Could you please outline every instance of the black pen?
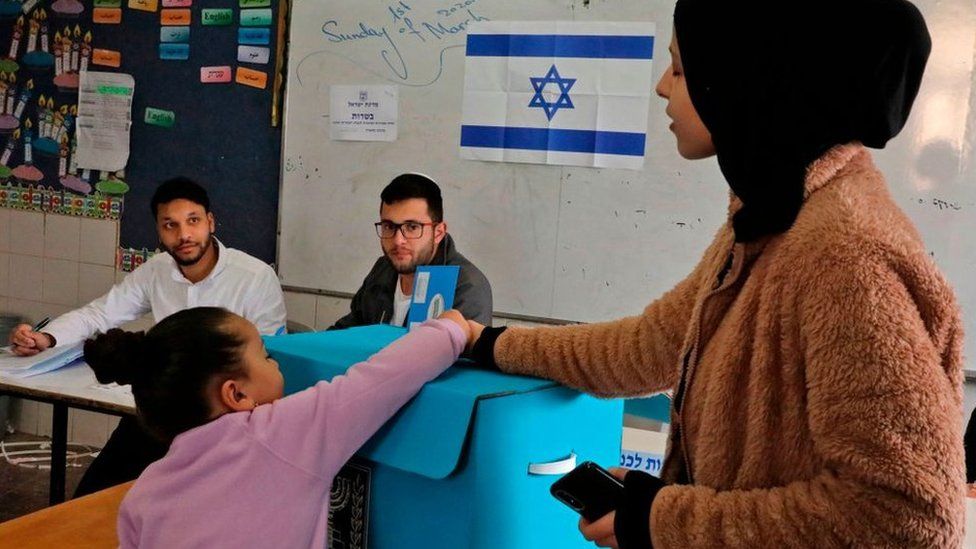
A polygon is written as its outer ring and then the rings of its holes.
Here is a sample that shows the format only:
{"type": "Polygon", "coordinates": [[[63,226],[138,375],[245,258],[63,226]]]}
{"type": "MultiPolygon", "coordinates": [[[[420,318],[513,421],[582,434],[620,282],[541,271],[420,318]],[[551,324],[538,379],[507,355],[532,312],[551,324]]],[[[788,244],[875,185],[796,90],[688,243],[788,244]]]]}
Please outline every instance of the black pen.
{"type": "Polygon", "coordinates": [[[33,332],[37,332],[42,329],[50,322],[51,318],[49,317],[45,317],[40,321],[36,324],[34,326],[32,329],[33,332]]]}

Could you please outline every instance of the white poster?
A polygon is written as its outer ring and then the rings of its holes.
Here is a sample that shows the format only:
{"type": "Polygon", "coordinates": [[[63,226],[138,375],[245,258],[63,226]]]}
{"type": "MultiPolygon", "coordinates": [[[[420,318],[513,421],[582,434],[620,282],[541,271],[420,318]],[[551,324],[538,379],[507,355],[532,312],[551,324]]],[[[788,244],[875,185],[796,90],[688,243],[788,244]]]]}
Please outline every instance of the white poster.
{"type": "Polygon", "coordinates": [[[330,137],[334,140],[375,141],[395,141],[397,137],[398,115],[398,87],[394,85],[377,85],[365,86],[343,85],[331,85],[330,90],[330,137]]]}
{"type": "Polygon", "coordinates": [[[134,79],[130,74],[87,71],[81,71],[80,76],[78,114],[77,123],[77,165],[82,168],[113,172],[124,169],[130,150],[130,132],[132,121],[131,115],[134,91],[134,79]]]}
{"type": "Polygon", "coordinates": [[[651,22],[492,22],[471,23],[467,35],[460,157],[473,160],[534,163],[613,168],[642,169],[645,155],[649,102],[653,86],[652,67],[655,27],[651,22]]]}

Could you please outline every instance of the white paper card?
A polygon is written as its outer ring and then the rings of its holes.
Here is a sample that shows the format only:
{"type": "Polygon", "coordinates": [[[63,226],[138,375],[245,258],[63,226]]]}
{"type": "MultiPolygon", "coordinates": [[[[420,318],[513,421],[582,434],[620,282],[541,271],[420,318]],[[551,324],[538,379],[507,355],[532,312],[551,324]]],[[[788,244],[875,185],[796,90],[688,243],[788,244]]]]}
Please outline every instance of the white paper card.
{"type": "Polygon", "coordinates": [[[79,100],[77,124],[78,139],[77,153],[77,164],[79,168],[109,171],[117,171],[123,169],[127,162],[130,150],[130,132],[132,120],[131,116],[134,91],[134,79],[130,74],[87,71],[82,71],[80,75],[79,100]]]}
{"type": "Polygon", "coordinates": [[[270,48],[240,45],[238,48],[238,52],[237,61],[243,63],[266,64],[269,62],[270,54],[270,48]]]}
{"type": "Polygon", "coordinates": [[[333,85],[330,89],[330,138],[335,140],[374,141],[395,141],[397,137],[398,117],[398,87],[393,85],[363,86],[333,85]]]}

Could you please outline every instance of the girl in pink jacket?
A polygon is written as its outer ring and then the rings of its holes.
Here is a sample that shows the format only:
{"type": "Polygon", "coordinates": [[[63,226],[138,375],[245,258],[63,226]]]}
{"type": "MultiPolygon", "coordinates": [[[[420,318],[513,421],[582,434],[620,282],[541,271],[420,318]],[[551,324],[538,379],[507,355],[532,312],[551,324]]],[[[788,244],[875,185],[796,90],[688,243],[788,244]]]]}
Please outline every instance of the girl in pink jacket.
{"type": "Polygon", "coordinates": [[[173,441],[167,454],[145,470],[125,497],[118,518],[118,534],[122,548],[221,547],[325,547],[328,527],[328,505],[332,479],[345,462],[402,406],[424,386],[454,363],[468,342],[470,328],[458,312],[452,311],[419,327],[343,375],[282,399],[283,379],[276,362],[267,353],[255,327],[240,316],[219,308],[195,308],[176,313],[146,332],[132,333],[114,329],[85,343],[85,356],[100,382],[131,383],[140,419],[165,441],[173,441]]]}

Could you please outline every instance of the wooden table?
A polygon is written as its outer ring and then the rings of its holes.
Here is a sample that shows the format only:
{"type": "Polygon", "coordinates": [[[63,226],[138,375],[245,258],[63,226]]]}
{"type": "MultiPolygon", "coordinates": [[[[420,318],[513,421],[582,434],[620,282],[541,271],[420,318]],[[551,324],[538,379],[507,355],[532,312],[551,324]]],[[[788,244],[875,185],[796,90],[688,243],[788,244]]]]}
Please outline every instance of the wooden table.
{"type": "Polygon", "coordinates": [[[108,548],[115,548],[119,545],[116,529],[116,522],[119,508],[124,497],[135,481],[113,487],[0,524],[0,546],[22,549],[44,549],[64,547],[83,547],[87,549],[108,548]]]}
{"type": "Polygon", "coordinates": [[[81,363],[40,375],[23,378],[0,376],[0,396],[6,395],[53,404],[52,425],[52,442],[49,499],[51,506],[65,501],[65,477],[67,442],[68,408],[76,408],[120,416],[135,414],[135,405],[132,396],[98,388],[94,373],[87,364],[81,363]]]}

